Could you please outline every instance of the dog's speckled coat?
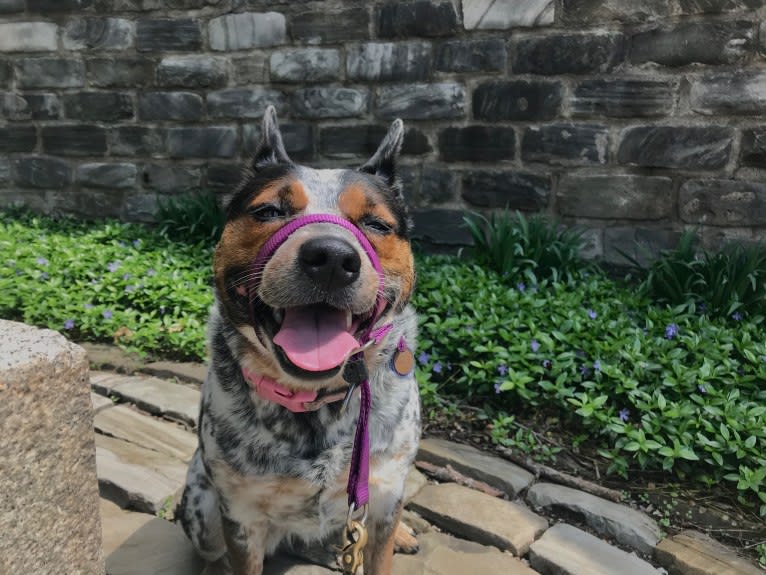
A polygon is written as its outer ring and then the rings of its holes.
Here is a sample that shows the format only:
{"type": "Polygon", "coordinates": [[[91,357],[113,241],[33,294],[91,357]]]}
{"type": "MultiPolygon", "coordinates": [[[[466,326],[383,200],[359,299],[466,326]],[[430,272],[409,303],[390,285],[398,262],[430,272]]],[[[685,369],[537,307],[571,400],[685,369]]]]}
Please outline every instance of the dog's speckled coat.
{"type": "Polygon", "coordinates": [[[291,541],[337,541],[348,512],[346,486],[360,397],[356,392],[347,412],[341,413],[337,402],[308,413],[296,413],[256,396],[242,375],[242,366],[296,389],[339,389],[346,386],[339,371],[317,380],[307,380],[280,361],[271,338],[279,320],[272,310],[322,301],[358,314],[374,307],[378,279],[361,247],[347,230],[327,224],[312,224],[294,235],[279,248],[260,278],[257,325],[250,325],[244,287],[250,279],[248,264],[269,236],[293,216],[314,213],[333,213],[351,220],[367,235],[379,256],[384,271],[387,312],[375,325],[394,324],[384,341],[364,352],[373,396],[370,423],[370,481],[369,542],[365,551],[365,575],[389,574],[394,530],[398,522],[406,474],[416,451],[420,432],[419,392],[413,375],[401,377],[389,365],[400,338],[414,351],[416,331],[415,312],[407,305],[415,279],[408,239],[409,225],[394,167],[403,136],[402,122],[396,121],[375,156],[359,170],[316,170],[292,164],[285,153],[272,108],[264,116],[262,143],[241,187],[227,199],[227,224],[215,256],[216,302],[209,323],[210,368],[203,388],[199,425],[200,446],[191,463],[179,514],[186,533],[208,564],[208,573],[261,574],[264,557],[291,541]],[[340,291],[324,293],[302,277],[295,262],[300,243],[318,235],[334,235],[350,241],[363,257],[359,280],[340,291]],[[263,206],[277,208],[261,219],[263,206]]]}

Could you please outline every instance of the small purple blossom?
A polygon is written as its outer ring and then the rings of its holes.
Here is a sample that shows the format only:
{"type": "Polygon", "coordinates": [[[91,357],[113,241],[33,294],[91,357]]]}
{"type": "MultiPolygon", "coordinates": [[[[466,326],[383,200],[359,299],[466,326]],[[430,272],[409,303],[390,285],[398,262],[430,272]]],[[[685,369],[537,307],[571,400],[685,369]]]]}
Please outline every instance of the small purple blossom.
{"type": "Polygon", "coordinates": [[[125,273],[122,277],[122,279],[126,281],[130,279],[131,277],[132,276],[128,273],[125,273]]]}
{"type": "Polygon", "coordinates": [[[129,285],[124,288],[124,292],[126,293],[130,293],[136,290],[136,286],[134,285],[129,285]]]}
{"type": "Polygon", "coordinates": [[[698,304],[698,311],[703,314],[706,312],[707,308],[706,304],[703,302],[702,302],[698,304]]]}
{"type": "Polygon", "coordinates": [[[497,371],[500,376],[505,377],[508,373],[508,369],[507,365],[503,364],[499,366],[498,365],[497,371]]]}
{"type": "Polygon", "coordinates": [[[601,368],[601,364],[599,360],[597,360],[593,363],[593,367],[594,371],[599,372],[600,372],[601,368]]]}
{"type": "Polygon", "coordinates": [[[430,355],[428,354],[424,351],[423,351],[419,354],[418,358],[418,362],[422,365],[427,364],[430,359],[430,355]]]}
{"type": "Polygon", "coordinates": [[[542,365],[546,370],[550,369],[552,367],[552,363],[551,360],[547,359],[546,359],[544,361],[543,359],[542,365]]]}
{"type": "Polygon", "coordinates": [[[74,319],[66,319],[64,323],[64,329],[69,330],[73,329],[75,325],[75,323],[74,319]]]}
{"type": "Polygon", "coordinates": [[[734,321],[740,321],[743,319],[743,315],[738,311],[734,313],[733,313],[731,317],[734,321]]]}
{"type": "Polygon", "coordinates": [[[588,309],[587,312],[588,317],[592,320],[596,319],[598,316],[598,314],[592,309],[588,309]]]}
{"type": "Polygon", "coordinates": [[[443,364],[439,361],[437,361],[433,366],[432,371],[437,374],[438,374],[442,373],[443,369],[443,364]]]}
{"type": "Polygon", "coordinates": [[[142,242],[141,241],[140,239],[137,239],[133,241],[132,244],[134,248],[138,248],[140,247],[142,242]]]}
{"type": "Polygon", "coordinates": [[[151,277],[156,275],[157,272],[152,268],[151,268],[147,270],[146,275],[151,277]]]}
{"type": "Polygon", "coordinates": [[[679,331],[678,325],[674,323],[670,323],[672,324],[667,325],[665,329],[665,335],[664,333],[666,339],[670,340],[674,338],[678,335],[679,331]]]}
{"type": "Polygon", "coordinates": [[[531,349],[534,353],[538,352],[540,347],[540,343],[535,339],[533,339],[530,345],[531,349]]]}
{"type": "Polygon", "coordinates": [[[624,408],[620,410],[618,415],[620,420],[623,422],[627,422],[629,419],[630,414],[630,410],[628,408],[624,408]]]}
{"type": "Polygon", "coordinates": [[[49,262],[46,258],[42,257],[38,257],[35,262],[39,265],[43,266],[47,266],[49,263],[49,262]]]}
{"type": "Polygon", "coordinates": [[[94,307],[92,303],[87,303],[85,304],[84,305],[84,309],[88,310],[93,308],[94,307]]]}
{"type": "Polygon", "coordinates": [[[706,394],[707,392],[706,386],[702,384],[698,384],[700,385],[697,385],[697,390],[702,394],[706,394]]]}
{"type": "Polygon", "coordinates": [[[523,282],[519,282],[516,287],[517,287],[518,291],[523,293],[524,292],[526,291],[526,286],[523,282]]]}
{"type": "Polygon", "coordinates": [[[580,374],[584,377],[588,375],[590,373],[590,369],[585,365],[581,365],[579,369],[580,374]]]}
{"type": "Polygon", "coordinates": [[[111,319],[113,316],[113,312],[110,310],[105,310],[102,312],[102,316],[106,319],[111,319]]]}
{"type": "Polygon", "coordinates": [[[118,261],[113,261],[115,262],[111,262],[107,265],[107,269],[112,273],[116,271],[120,267],[121,263],[118,261]]]}
{"type": "Polygon", "coordinates": [[[496,394],[500,394],[502,390],[501,389],[501,385],[500,383],[496,383],[494,386],[494,389],[496,394]]]}
{"type": "Polygon", "coordinates": [[[47,272],[43,272],[39,275],[39,279],[44,280],[45,280],[49,279],[49,275],[47,272]]]}

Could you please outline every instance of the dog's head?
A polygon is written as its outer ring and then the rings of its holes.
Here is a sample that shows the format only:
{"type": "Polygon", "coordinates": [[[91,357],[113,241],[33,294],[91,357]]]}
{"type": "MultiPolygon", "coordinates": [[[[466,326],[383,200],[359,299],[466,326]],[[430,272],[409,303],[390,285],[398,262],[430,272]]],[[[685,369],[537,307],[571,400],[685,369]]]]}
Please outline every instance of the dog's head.
{"type": "Polygon", "coordinates": [[[408,303],[414,284],[414,265],[409,239],[409,222],[395,167],[404,132],[401,120],[395,121],[375,154],[360,169],[314,169],[294,164],[287,156],[272,106],[264,115],[260,144],[239,188],[223,202],[227,220],[216,251],[214,267],[216,288],[223,315],[249,340],[248,359],[258,371],[298,388],[337,378],[363,330],[369,328],[380,296],[386,304],[382,316],[390,318],[408,303]],[[313,214],[333,214],[353,223],[369,242],[381,265],[382,279],[355,233],[335,223],[313,223],[299,228],[282,243],[264,265],[256,267],[253,262],[265,244],[281,228],[298,217],[313,214]]]}

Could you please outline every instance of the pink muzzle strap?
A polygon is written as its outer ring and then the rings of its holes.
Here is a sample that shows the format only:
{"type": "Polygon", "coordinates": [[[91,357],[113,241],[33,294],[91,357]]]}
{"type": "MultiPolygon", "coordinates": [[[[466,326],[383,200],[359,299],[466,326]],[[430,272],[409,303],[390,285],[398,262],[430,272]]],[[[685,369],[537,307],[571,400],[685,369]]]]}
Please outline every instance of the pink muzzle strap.
{"type": "MultiPolygon", "coordinates": [[[[370,242],[358,227],[346,219],[332,214],[314,214],[299,217],[282,226],[263,246],[253,261],[251,273],[252,280],[247,286],[251,323],[255,324],[252,310],[263,271],[268,262],[282,244],[296,231],[308,225],[320,223],[328,223],[340,226],[352,233],[366,253],[379,278],[380,283],[375,308],[366,328],[359,340],[359,348],[347,361],[364,361],[363,350],[369,345],[380,343],[393,327],[390,323],[373,330],[375,323],[383,313],[386,303],[383,295],[384,277],[378,256],[370,242]]],[[[369,502],[369,461],[370,453],[368,425],[372,402],[369,380],[365,378],[360,383],[360,410],[353,447],[347,490],[350,509],[360,509],[369,502]]],[[[343,399],[346,393],[333,394],[317,399],[318,393],[314,391],[291,391],[274,381],[243,368],[243,375],[257,394],[264,399],[281,405],[294,412],[313,411],[329,403],[343,399]]],[[[405,345],[403,338],[398,347],[405,345]]]]}

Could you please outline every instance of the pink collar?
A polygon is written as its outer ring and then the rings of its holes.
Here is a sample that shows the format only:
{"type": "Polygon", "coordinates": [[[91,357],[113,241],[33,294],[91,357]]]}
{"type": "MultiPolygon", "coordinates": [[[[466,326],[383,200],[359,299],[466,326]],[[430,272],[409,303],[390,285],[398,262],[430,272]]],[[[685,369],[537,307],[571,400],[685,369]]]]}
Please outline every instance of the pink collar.
{"type": "Polygon", "coordinates": [[[292,391],[279,384],[274,380],[265,376],[259,375],[243,367],[242,372],[245,378],[259,397],[278,404],[295,413],[301,412],[314,411],[327,404],[342,400],[346,394],[346,390],[326,395],[317,400],[318,391],[292,391]]]}

